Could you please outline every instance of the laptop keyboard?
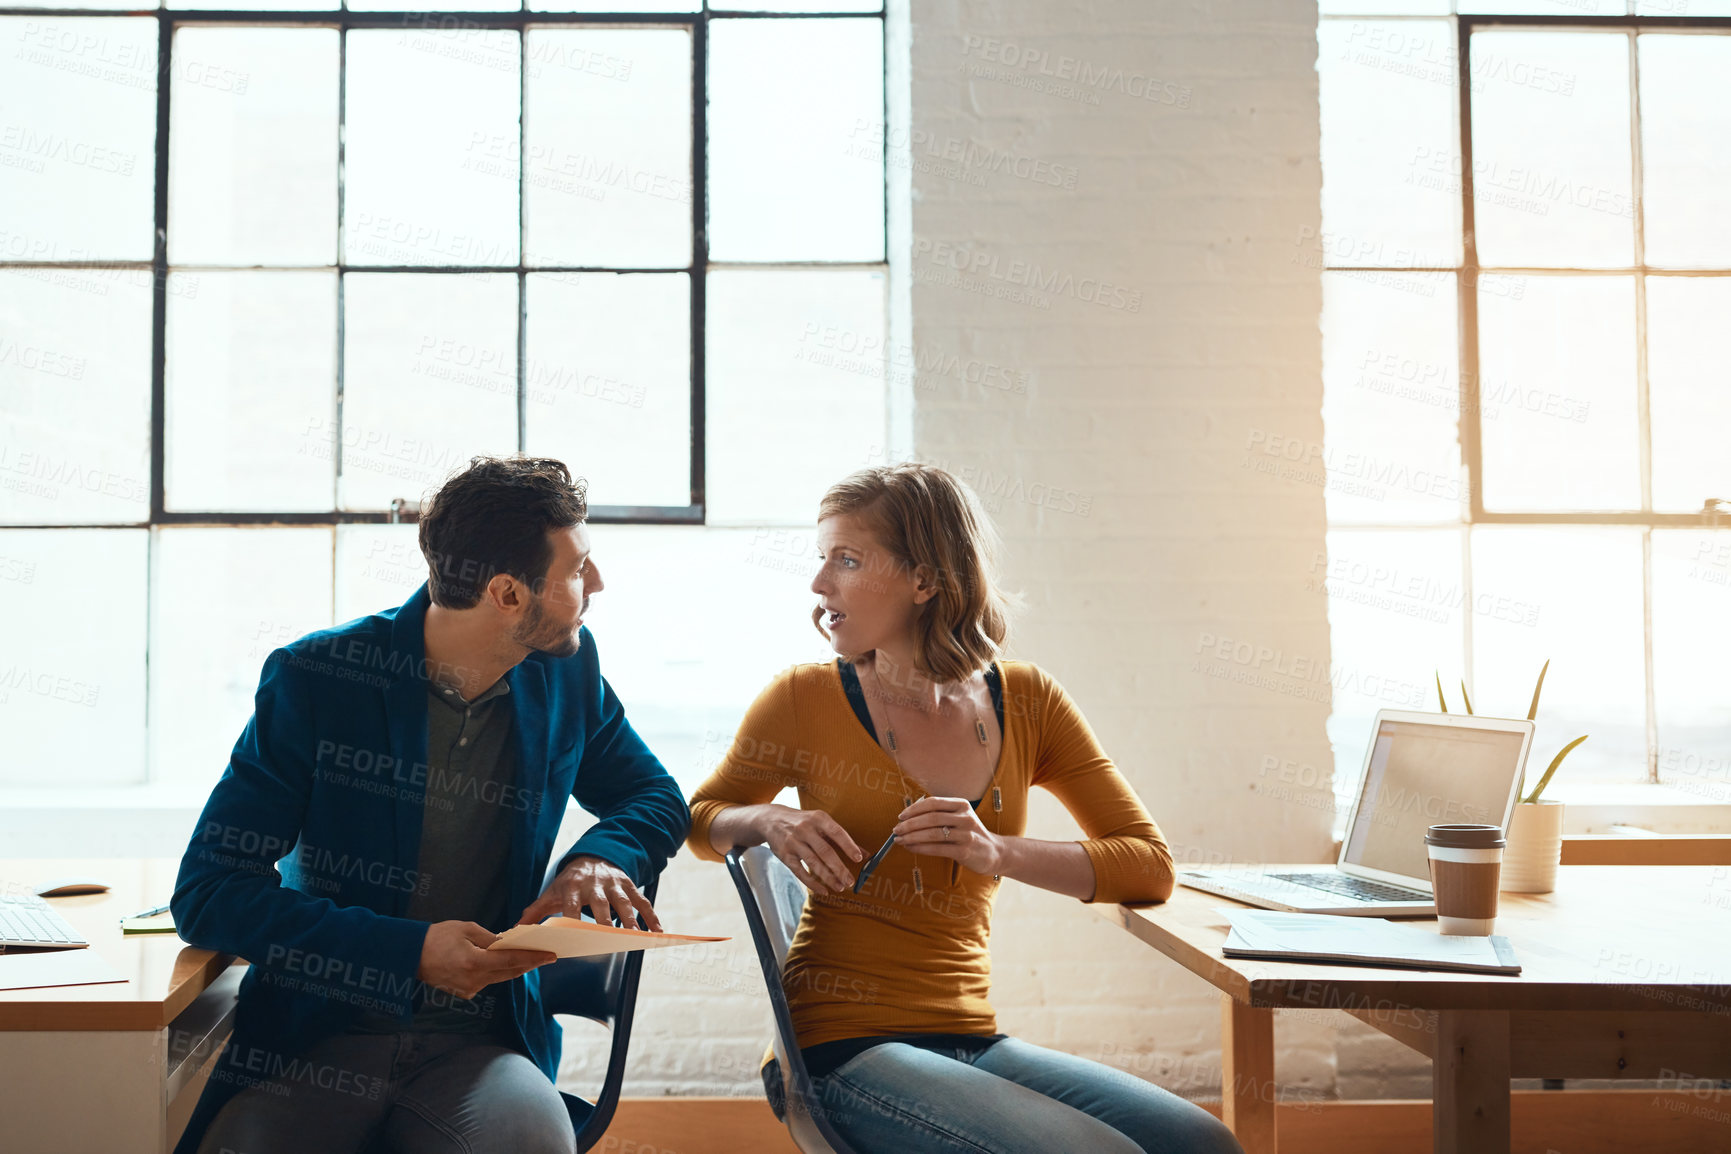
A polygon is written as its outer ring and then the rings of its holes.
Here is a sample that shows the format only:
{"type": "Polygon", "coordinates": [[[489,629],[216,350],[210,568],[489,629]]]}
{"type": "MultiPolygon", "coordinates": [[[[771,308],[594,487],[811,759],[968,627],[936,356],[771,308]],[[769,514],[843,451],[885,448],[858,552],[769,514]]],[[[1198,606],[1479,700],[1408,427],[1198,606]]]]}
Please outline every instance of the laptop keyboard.
{"type": "Polygon", "coordinates": [[[1358,878],[1347,874],[1295,873],[1271,873],[1267,876],[1309,888],[1363,901],[1378,902],[1428,902],[1432,900],[1431,894],[1391,884],[1358,878]]]}
{"type": "Polygon", "coordinates": [[[82,945],[84,940],[73,927],[44,903],[39,906],[16,900],[0,903],[0,945],[82,945]]]}

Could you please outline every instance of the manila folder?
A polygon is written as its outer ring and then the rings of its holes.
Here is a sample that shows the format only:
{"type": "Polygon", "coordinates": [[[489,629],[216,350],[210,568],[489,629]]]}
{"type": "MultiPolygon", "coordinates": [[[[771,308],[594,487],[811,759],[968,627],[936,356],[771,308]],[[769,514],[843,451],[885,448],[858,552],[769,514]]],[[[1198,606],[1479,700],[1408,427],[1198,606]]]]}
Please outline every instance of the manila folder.
{"type": "Polygon", "coordinates": [[[535,925],[518,925],[506,930],[488,949],[519,949],[552,952],[562,958],[588,956],[729,940],[725,937],[708,937],[659,933],[604,925],[566,917],[554,917],[535,925]]]}

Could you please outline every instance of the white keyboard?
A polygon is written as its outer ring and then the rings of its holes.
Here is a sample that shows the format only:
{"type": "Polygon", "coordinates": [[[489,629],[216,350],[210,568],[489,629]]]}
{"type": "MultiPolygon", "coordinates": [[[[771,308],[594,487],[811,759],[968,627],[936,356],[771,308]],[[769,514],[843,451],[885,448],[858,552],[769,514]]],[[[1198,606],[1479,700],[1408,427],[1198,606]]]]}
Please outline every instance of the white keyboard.
{"type": "Polygon", "coordinates": [[[0,948],[23,947],[73,948],[87,946],[88,942],[43,899],[32,896],[16,896],[0,900],[0,948]]]}

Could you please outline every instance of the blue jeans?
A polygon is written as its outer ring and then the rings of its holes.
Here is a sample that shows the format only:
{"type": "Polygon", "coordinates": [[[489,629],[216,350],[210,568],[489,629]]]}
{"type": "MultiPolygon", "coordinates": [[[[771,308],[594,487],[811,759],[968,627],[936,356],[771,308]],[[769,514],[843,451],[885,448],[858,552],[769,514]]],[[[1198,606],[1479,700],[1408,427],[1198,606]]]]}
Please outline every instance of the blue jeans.
{"type": "Polygon", "coordinates": [[[575,1137],[570,1117],[556,1088],[528,1058],[482,1035],[401,1032],[385,1034],[337,1034],[318,1043],[291,1062],[273,1063],[278,1072],[249,1086],[225,1104],[202,1139],[198,1154],[351,1154],[371,1150],[433,1154],[574,1154],[575,1137]]]}
{"type": "Polygon", "coordinates": [[[818,1108],[860,1154],[1243,1154],[1229,1130],[1207,1111],[1128,1072],[1010,1038],[981,1051],[927,1050],[899,1043],[882,1044],[859,1054],[813,1084],[818,1108]]]}

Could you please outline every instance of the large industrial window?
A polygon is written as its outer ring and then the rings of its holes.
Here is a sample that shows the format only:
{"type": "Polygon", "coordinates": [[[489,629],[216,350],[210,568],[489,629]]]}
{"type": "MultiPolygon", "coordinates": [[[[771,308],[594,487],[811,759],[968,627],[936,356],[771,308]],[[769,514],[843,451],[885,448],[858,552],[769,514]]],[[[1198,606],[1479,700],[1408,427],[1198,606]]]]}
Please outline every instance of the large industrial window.
{"type": "Polygon", "coordinates": [[[1566,763],[1557,783],[1664,783],[1698,800],[1731,803],[1731,703],[1722,676],[1731,633],[1731,484],[1731,114],[1731,20],[1708,4],[1600,2],[1324,3],[1319,42],[1324,191],[1322,236],[1300,238],[1300,256],[1324,270],[1325,445],[1297,447],[1295,471],[1326,487],[1330,547],[1314,564],[1310,586],[1331,603],[1336,781],[1349,791],[1361,765],[1369,716],[1379,708],[1436,708],[1436,674],[1457,711],[1464,678],[1477,712],[1524,717],[1540,666],[1550,659],[1533,758],[1541,769],[1556,749],[1582,732],[1592,736],[1566,763]]]}
{"type": "Polygon", "coordinates": [[[180,3],[140,16],[135,0],[99,0],[78,10],[0,7],[0,634],[0,714],[13,738],[0,785],[212,782],[246,717],[263,655],[302,633],[398,603],[425,577],[411,526],[419,500],[474,453],[557,455],[588,479],[598,553],[611,584],[594,622],[608,665],[652,732],[661,717],[698,745],[750,689],[685,689],[680,677],[727,650],[750,672],[785,660],[804,608],[776,604],[794,622],[733,639],[714,619],[800,581],[808,549],[797,539],[825,485],[885,451],[884,20],[877,0],[764,0],[740,11],[690,0],[541,0],[526,8],[462,0],[462,11],[400,11],[388,1],[298,12],[303,3],[180,3]]]}

